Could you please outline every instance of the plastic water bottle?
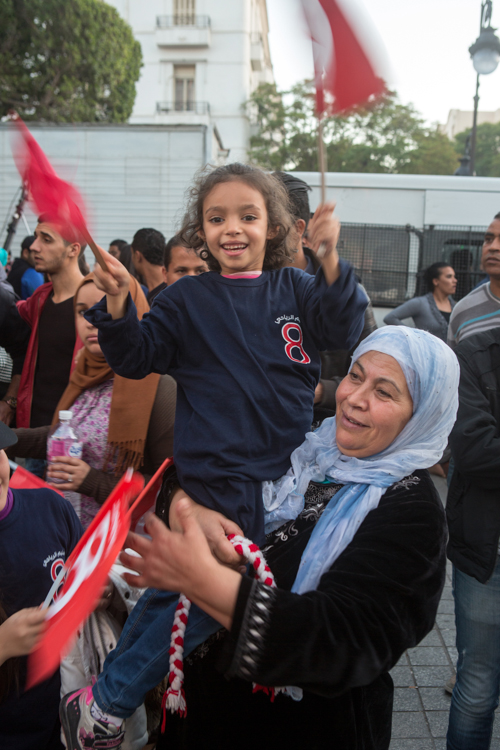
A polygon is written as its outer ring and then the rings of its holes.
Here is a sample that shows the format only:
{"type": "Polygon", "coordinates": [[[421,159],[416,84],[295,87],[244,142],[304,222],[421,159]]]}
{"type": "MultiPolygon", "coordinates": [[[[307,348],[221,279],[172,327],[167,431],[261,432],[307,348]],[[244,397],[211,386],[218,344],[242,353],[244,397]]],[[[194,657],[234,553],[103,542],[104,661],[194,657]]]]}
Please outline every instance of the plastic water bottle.
{"type": "MultiPolygon", "coordinates": [[[[70,424],[72,417],[72,411],[68,410],[61,410],[59,413],[59,422],[55,430],[49,438],[47,442],[47,460],[52,464],[57,456],[66,456],[76,458],[82,458],[82,445],[70,424]]],[[[55,484],[60,483],[65,483],[65,479],[52,478],[51,482],[55,484]]]]}

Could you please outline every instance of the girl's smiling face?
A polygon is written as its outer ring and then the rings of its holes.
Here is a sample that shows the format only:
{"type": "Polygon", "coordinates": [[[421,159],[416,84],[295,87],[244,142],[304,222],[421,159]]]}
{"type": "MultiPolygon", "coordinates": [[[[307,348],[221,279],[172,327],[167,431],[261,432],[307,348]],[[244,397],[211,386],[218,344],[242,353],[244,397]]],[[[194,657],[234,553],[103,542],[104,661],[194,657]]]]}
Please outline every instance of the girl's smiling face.
{"type": "Polygon", "coordinates": [[[241,181],[234,180],[217,184],[207,196],[203,205],[203,229],[199,231],[199,235],[206,243],[210,252],[221,265],[221,273],[226,274],[248,271],[261,271],[263,266],[267,240],[275,235],[268,227],[268,214],[262,193],[241,181]]]}

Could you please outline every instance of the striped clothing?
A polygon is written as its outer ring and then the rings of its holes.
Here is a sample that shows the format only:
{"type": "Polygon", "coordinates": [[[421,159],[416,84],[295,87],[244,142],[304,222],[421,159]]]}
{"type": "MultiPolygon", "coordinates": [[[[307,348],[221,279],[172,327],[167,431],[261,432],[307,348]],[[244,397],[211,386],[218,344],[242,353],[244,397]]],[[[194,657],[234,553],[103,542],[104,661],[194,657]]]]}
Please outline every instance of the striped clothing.
{"type": "Polygon", "coordinates": [[[468,337],[491,329],[500,326],[500,299],[491,292],[489,281],[473,290],[457,303],[451,315],[448,330],[448,343],[453,349],[463,340],[468,337]]]}

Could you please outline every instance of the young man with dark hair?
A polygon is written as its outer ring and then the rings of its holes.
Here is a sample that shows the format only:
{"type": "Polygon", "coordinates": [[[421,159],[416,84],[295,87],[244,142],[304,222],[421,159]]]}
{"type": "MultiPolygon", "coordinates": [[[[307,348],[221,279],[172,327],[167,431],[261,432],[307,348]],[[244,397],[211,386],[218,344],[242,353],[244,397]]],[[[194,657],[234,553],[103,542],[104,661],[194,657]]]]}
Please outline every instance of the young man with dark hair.
{"type": "Polygon", "coordinates": [[[186,244],[178,234],[170,239],[165,248],[164,257],[164,266],[166,270],[166,282],[168,287],[184,276],[197,276],[208,271],[208,267],[205,261],[201,259],[196,251],[186,245],[186,244]]]}
{"type": "Polygon", "coordinates": [[[500,213],[497,213],[486,231],[482,247],[481,264],[482,268],[488,275],[489,281],[475,288],[458,302],[451,313],[448,331],[448,343],[453,349],[467,337],[489,330],[500,325],[500,213]]]}
{"type": "Polygon", "coordinates": [[[21,256],[15,259],[7,279],[20,299],[26,299],[40,286],[44,283],[44,279],[43,274],[35,270],[33,258],[30,249],[35,239],[35,235],[31,235],[24,238],[21,244],[21,256]]]}
{"type": "Polygon", "coordinates": [[[110,255],[111,255],[121,261],[120,254],[121,256],[121,251],[124,246],[128,244],[125,240],[117,239],[110,242],[108,251],[110,255]]]}
{"type": "Polygon", "coordinates": [[[68,383],[70,373],[74,365],[74,358],[79,346],[76,337],[73,298],[82,277],[78,263],[80,253],[85,246],[77,240],[64,239],[47,217],[41,216],[35,231],[35,240],[32,245],[33,258],[36,271],[49,274],[51,281],[39,287],[28,300],[18,303],[19,314],[31,328],[31,335],[22,373],[17,404],[16,422],[18,427],[36,427],[50,424],[61,396],[68,383]]]}
{"type": "Polygon", "coordinates": [[[142,278],[148,289],[147,300],[150,305],[159,292],[167,286],[165,269],[163,264],[165,248],[165,236],[160,232],[152,228],[143,228],[136,232],[132,241],[131,247],[133,264],[136,271],[142,278]]]}

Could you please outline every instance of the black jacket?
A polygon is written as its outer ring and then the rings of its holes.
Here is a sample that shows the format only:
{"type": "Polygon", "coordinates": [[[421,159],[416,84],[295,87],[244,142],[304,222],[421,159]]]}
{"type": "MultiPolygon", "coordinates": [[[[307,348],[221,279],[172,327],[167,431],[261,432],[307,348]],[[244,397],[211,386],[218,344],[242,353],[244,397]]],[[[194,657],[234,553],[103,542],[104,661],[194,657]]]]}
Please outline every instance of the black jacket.
{"type": "Polygon", "coordinates": [[[12,375],[21,374],[31,330],[27,324],[20,316],[16,306],[16,296],[10,284],[6,282],[0,282],[0,346],[4,347],[13,360],[13,366],[12,375]]]}
{"type": "MultiPolygon", "coordinates": [[[[186,659],[184,684],[188,709],[185,720],[167,713],[167,735],[157,746],[159,750],[229,750],[235,746],[241,750],[276,750],[387,750],[390,742],[393,688],[389,672],[406,649],[417,645],[433,626],[445,576],[446,527],[443,507],[427,471],[418,471],[387,489],[378,507],[367,515],[353,539],[321,579],[316,590],[299,595],[290,592],[304,549],[312,533],[322,501],[318,493],[311,497],[299,518],[270,535],[275,539],[264,551],[279,588],[273,590],[246,577],[242,579],[230,635],[208,647],[201,646],[191,665],[186,659]],[[269,686],[295,685],[305,689],[301,703],[279,695],[273,704],[263,692],[252,695],[252,681],[269,686]]],[[[327,491],[323,484],[317,492],[327,491]]]]}
{"type": "Polygon", "coordinates": [[[500,327],[468,338],[459,345],[456,352],[459,359],[461,371],[459,393],[460,401],[457,420],[450,436],[450,444],[455,465],[447,499],[447,515],[450,538],[448,548],[448,556],[458,569],[484,583],[489,579],[493,572],[497,558],[500,533],[500,327]]]}

